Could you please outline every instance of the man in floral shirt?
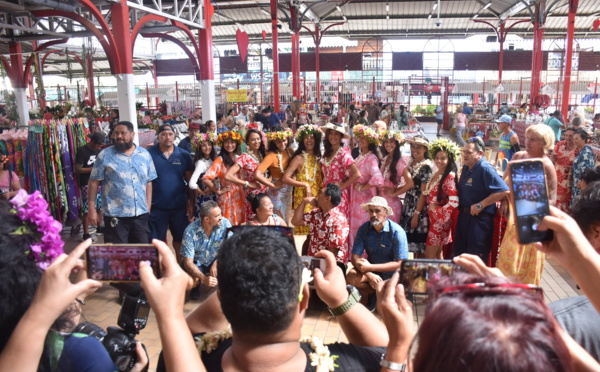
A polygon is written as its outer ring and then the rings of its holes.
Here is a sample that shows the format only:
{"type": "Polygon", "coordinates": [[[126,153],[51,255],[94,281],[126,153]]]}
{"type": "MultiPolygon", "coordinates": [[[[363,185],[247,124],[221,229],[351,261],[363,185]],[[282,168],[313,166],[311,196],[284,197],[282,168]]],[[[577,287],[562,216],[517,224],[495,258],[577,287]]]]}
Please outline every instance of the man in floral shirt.
{"type": "Polygon", "coordinates": [[[346,273],[346,264],[345,260],[348,235],[349,235],[349,226],[346,216],[336,207],[341,203],[342,191],[337,185],[331,183],[322,188],[317,198],[311,197],[305,198],[295,211],[292,221],[293,226],[310,226],[308,255],[313,256],[318,252],[322,250],[328,250],[334,254],[339,267],[346,273]],[[303,214],[306,204],[311,204],[316,208],[309,212],[303,214]]]}

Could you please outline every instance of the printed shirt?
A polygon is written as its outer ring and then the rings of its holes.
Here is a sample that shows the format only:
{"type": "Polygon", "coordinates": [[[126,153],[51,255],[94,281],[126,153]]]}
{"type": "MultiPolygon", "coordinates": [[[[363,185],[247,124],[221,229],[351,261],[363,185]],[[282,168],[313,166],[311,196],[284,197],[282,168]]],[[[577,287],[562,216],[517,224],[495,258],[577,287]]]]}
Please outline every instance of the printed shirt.
{"type": "Polygon", "coordinates": [[[303,218],[304,224],[310,227],[310,240],[308,252],[308,256],[313,256],[318,252],[330,248],[339,248],[336,261],[344,263],[346,254],[346,244],[349,233],[349,225],[345,215],[340,211],[338,207],[335,207],[326,214],[319,208],[313,210],[304,214],[303,218]]]}
{"type": "Polygon", "coordinates": [[[194,263],[198,266],[209,266],[213,263],[222,244],[225,239],[227,229],[232,226],[228,219],[223,218],[221,226],[214,227],[210,237],[207,236],[203,229],[201,220],[197,220],[193,222],[185,229],[180,252],[183,257],[194,259],[194,263]]]}
{"type": "MultiPolygon", "coordinates": [[[[361,256],[366,249],[368,261],[373,264],[381,264],[408,258],[408,244],[405,231],[396,223],[387,218],[383,228],[379,233],[372,227],[370,221],[363,224],[358,230],[354,243],[352,253],[361,256]]],[[[382,273],[382,279],[388,279],[393,275],[393,271],[388,273],[382,273]]]]}
{"type": "Polygon", "coordinates": [[[136,146],[134,151],[130,156],[118,151],[112,146],[100,152],[95,161],[90,178],[97,181],[101,181],[102,191],[102,204],[105,208],[105,215],[113,217],[135,217],[149,212],[146,195],[146,188],[148,183],[158,177],[151,157],[147,150],[136,146]]]}

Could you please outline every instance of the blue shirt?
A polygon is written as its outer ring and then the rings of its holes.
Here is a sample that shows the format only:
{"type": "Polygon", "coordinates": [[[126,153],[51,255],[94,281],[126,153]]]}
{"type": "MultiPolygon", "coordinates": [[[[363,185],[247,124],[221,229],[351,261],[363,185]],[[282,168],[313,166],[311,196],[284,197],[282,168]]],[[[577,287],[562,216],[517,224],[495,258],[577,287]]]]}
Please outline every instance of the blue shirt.
{"type": "Polygon", "coordinates": [[[152,158],[146,149],[136,146],[133,153],[129,156],[111,146],[100,152],[95,161],[90,178],[97,181],[101,181],[102,191],[102,203],[106,217],[133,217],[148,213],[148,208],[146,194],[146,185],[157,177],[152,158]]]}
{"type": "MultiPolygon", "coordinates": [[[[370,221],[361,225],[357,232],[354,243],[352,253],[361,256],[366,249],[368,262],[375,264],[381,264],[408,258],[408,244],[405,231],[396,223],[386,218],[382,231],[378,232],[371,225],[370,221]]],[[[390,272],[382,273],[382,279],[388,279],[392,276],[394,272],[390,272]]]]}
{"type": "Polygon", "coordinates": [[[444,113],[443,112],[443,107],[442,105],[438,105],[435,110],[435,115],[436,119],[441,120],[443,120],[444,113]]]}
{"type": "Polygon", "coordinates": [[[268,119],[269,121],[269,128],[272,128],[276,126],[280,126],[280,120],[279,116],[275,113],[271,113],[271,114],[268,119]]]}
{"type": "Polygon", "coordinates": [[[79,372],[83,371],[92,372],[117,372],[119,370],[112,361],[106,349],[100,341],[94,337],[80,333],[74,333],[63,337],[63,347],[58,362],[57,371],[70,372],[79,372]]]}
{"type": "Polygon", "coordinates": [[[186,207],[187,199],[187,184],[185,177],[185,172],[193,172],[194,167],[192,159],[189,153],[183,149],[175,146],[168,160],[160,149],[159,145],[155,145],[148,150],[152,158],[158,177],[152,181],[153,185],[152,190],[152,207],[162,209],[178,209],[186,207]]]}
{"type": "Polygon", "coordinates": [[[462,113],[466,115],[470,115],[472,114],[472,110],[467,106],[463,106],[462,109],[462,113]]]}
{"type": "Polygon", "coordinates": [[[232,226],[228,219],[223,218],[221,226],[214,227],[210,237],[207,236],[202,227],[201,219],[194,221],[185,229],[182,244],[180,251],[182,256],[188,258],[194,258],[194,263],[198,266],[209,266],[213,263],[222,244],[225,239],[226,229],[232,226]]]}
{"type": "Polygon", "coordinates": [[[193,154],[193,150],[191,140],[189,136],[187,136],[179,142],[178,147],[187,151],[188,153],[193,154]]]}
{"type": "MultiPolygon", "coordinates": [[[[479,203],[493,193],[508,191],[508,187],[491,164],[490,164],[482,157],[470,171],[465,164],[458,184],[459,204],[459,209],[468,208],[472,205],[479,203]]],[[[496,209],[495,202],[481,211],[490,214],[495,214],[496,209]]]]}

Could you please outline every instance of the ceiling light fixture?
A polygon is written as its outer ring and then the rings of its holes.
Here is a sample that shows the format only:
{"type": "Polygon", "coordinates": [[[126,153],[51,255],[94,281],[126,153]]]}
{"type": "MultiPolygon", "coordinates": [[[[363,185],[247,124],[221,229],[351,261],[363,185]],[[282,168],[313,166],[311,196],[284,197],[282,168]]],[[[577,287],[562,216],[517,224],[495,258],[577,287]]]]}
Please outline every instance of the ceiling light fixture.
{"type": "Polygon", "coordinates": [[[389,3],[386,3],[386,12],[389,12],[389,3]]]}
{"type": "Polygon", "coordinates": [[[268,11],[262,8],[260,8],[259,11],[269,16],[271,16],[271,13],[268,11]]]}
{"type": "Polygon", "coordinates": [[[476,19],[478,16],[478,14],[475,14],[472,18],[472,19],[476,19]]]}
{"type": "Polygon", "coordinates": [[[432,14],[429,14],[428,19],[431,19],[432,18],[432,14]]]}
{"type": "Polygon", "coordinates": [[[386,14],[386,19],[389,20],[390,19],[388,14],[387,16],[386,14]]]}
{"type": "Polygon", "coordinates": [[[338,6],[334,7],[337,8],[335,9],[341,13],[342,11],[340,7],[338,6]]]}
{"type": "Polygon", "coordinates": [[[492,2],[490,2],[484,6],[481,10],[484,10],[488,8],[492,5],[492,2]]]}
{"type": "Polygon", "coordinates": [[[432,11],[435,11],[438,5],[439,4],[435,3],[434,4],[432,8],[432,11]]]}

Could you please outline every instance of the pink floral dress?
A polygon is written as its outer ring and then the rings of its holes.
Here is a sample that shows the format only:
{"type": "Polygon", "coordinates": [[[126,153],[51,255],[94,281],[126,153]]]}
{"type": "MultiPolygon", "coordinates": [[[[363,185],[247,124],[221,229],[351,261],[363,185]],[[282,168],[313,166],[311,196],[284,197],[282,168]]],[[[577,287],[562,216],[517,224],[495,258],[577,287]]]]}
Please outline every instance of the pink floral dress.
{"type": "Polygon", "coordinates": [[[395,167],[397,172],[396,179],[395,183],[390,180],[391,175],[389,171],[388,159],[389,157],[391,162],[390,154],[382,159],[380,171],[384,180],[384,184],[381,188],[380,186],[379,195],[386,199],[387,202],[394,212],[393,216],[388,216],[389,219],[399,224],[401,219],[402,211],[402,200],[398,197],[390,197],[385,194],[385,187],[396,187],[401,184],[402,174],[406,166],[406,162],[401,158],[397,162],[395,167]]]}
{"type": "Polygon", "coordinates": [[[566,141],[559,141],[554,148],[554,153],[556,156],[556,161],[555,166],[557,178],[557,197],[556,206],[564,212],[568,212],[572,196],[573,176],[572,169],[573,163],[579,153],[578,149],[574,147],[572,150],[568,150],[567,147],[566,141]]]}
{"type": "MultiPolygon", "coordinates": [[[[458,208],[458,194],[455,182],[455,177],[451,172],[445,179],[442,186],[445,195],[439,203],[437,199],[440,185],[438,181],[433,185],[427,197],[427,205],[437,204],[437,207],[434,211],[433,208],[428,208],[429,220],[429,229],[426,242],[426,245],[433,246],[437,246],[449,244],[452,240],[452,233],[451,229],[453,212],[458,208]]],[[[428,184],[427,190],[430,188],[428,184]]]]}
{"type": "MultiPolygon", "coordinates": [[[[330,163],[323,158],[321,159],[323,175],[324,175],[323,186],[326,186],[328,183],[337,182],[341,184],[345,182],[348,178],[348,173],[349,168],[354,162],[349,149],[343,148],[341,147],[330,163]]],[[[349,187],[342,191],[342,200],[338,208],[344,215],[348,216],[349,200],[349,187]]]]}
{"type": "MultiPolygon", "coordinates": [[[[239,176],[238,176],[241,180],[251,182],[256,182],[254,174],[260,163],[251,155],[247,153],[244,153],[236,159],[235,163],[240,166],[239,176]]],[[[257,189],[244,187],[244,207],[246,219],[244,220],[249,221],[253,219],[255,215],[252,211],[251,205],[246,198],[250,193],[259,194],[257,193],[262,193],[266,194],[268,190],[266,186],[259,183],[261,187],[257,189]]]]}
{"type": "Polygon", "coordinates": [[[377,195],[377,189],[385,183],[379,168],[379,161],[376,155],[370,152],[365,155],[361,155],[354,161],[359,169],[361,176],[355,183],[367,185],[376,186],[363,191],[358,191],[353,184],[351,187],[350,194],[349,212],[348,217],[350,229],[349,239],[348,243],[350,248],[348,251],[350,254],[356,234],[360,226],[369,220],[369,214],[361,209],[361,205],[369,201],[372,197],[377,195]]]}

